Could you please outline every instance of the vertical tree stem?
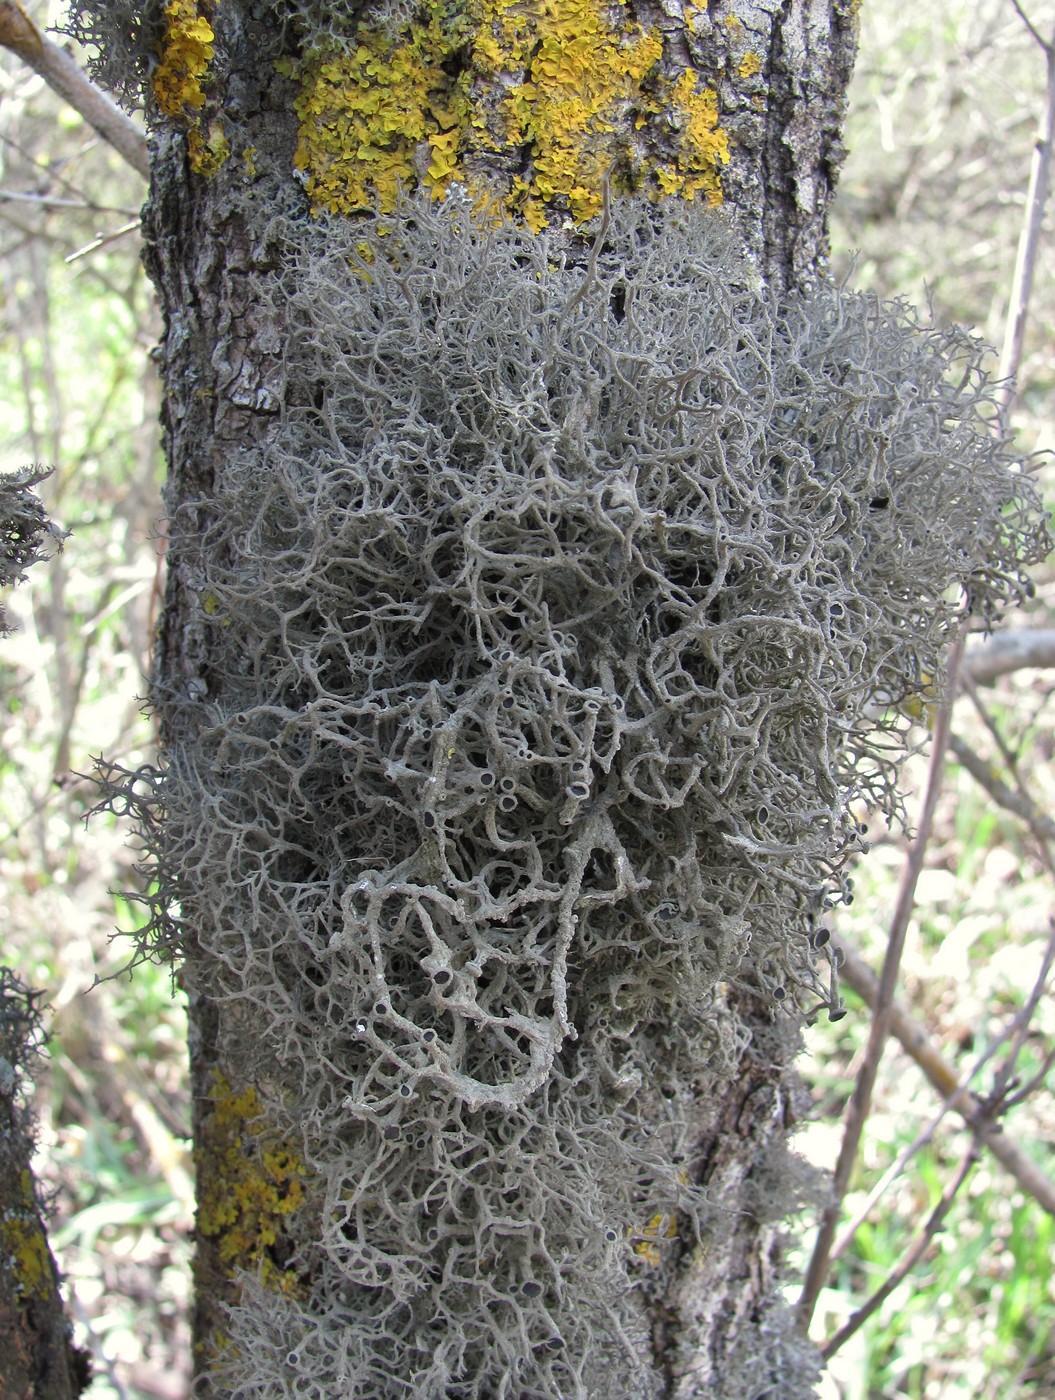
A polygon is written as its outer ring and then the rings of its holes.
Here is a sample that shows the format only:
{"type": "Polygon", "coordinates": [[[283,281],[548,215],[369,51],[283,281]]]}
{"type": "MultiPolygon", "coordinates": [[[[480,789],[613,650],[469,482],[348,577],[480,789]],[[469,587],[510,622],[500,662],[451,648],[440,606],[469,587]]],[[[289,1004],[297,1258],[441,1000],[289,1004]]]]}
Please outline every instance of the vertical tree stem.
{"type": "Polygon", "coordinates": [[[1026,213],[1021,230],[1007,314],[1005,336],[1000,358],[998,374],[1001,381],[997,394],[1001,429],[1006,432],[1017,391],[1016,378],[1020,367],[1037,251],[1041,235],[1049,182],[1053,136],[1055,132],[1055,32],[1052,39],[1042,47],[1046,57],[1047,75],[1045,99],[1035,141],[1026,204],[1026,213]]]}
{"type": "Polygon", "coordinates": [[[883,1049],[890,1030],[896,984],[919,876],[922,870],[941,787],[952,712],[964,642],[962,633],[950,652],[946,693],[936,718],[927,784],[917,832],[902,873],[865,1054],[846,1113],[844,1134],[834,1174],[832,1200],[823,1213],[798,1306],[799,1323],[803,1331],[808,1330],[816,1302],[828,1276],[831,1252],[840,1213],[870,1108],[873,1090],[883,1049]]]}

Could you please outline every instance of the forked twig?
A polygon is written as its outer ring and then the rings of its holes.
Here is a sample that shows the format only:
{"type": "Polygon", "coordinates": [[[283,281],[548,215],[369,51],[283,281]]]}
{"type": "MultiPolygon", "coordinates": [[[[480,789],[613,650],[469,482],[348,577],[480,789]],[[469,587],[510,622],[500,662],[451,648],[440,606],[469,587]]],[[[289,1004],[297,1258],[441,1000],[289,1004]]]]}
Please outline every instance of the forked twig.
{"type": "MultiPolygon", "coordinates": [[[[958,1076],[923,1029],[896,1000],[892,1006],[890,1030],[941,1096],[965,1121],[1022,1189],[1050,1214],[1055,1216],[1055,1186],[1033,1161],[987,1112],[987,1105],[961,1083],[958,1076]]],[[[846,984],[868,1004],[874,1005],[878,989],[878,979],[862,957],[850,946],[839,944],[845,956],[841,971],[846,984]]]]}
{"type": "Polygon", "coordinates": [[[941,1226],[955,1198],[977,1160],[977,1145],[972,1138],[955,1174],[939,1201],[896,1266],[884,1282],[821,1349],[821,1356],[828,1361],[883,1303],[919,1262],[931,1241],[941,1226]]]}
{"type": "Polygon", "coordinates": [[[903,868],[875,1003],[868,1042],[846,1113],[843,1137],[833,1179],[833,1197],[822,1216],[798,1306],[799,1326],[807,1331],[818,1298],[830,1271],[830,1257],[841,1209],[870,1108],[873,1089],[892,1018],[895,989],[910,918],[914,906],[916,885],[923,866],[941,786],[960,663],[964,648],[963,633],[950,650],[946,694],[936,716],[926,789],[917,832],[903,868]]]}

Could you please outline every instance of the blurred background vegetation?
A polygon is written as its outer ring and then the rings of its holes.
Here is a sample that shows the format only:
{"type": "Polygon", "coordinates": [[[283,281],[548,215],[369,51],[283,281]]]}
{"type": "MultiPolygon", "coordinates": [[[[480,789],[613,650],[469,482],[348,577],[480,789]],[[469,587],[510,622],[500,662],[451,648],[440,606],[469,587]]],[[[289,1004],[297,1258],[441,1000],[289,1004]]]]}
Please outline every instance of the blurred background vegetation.
{"type": "MultiPolygon", "coordinates": [[[[140,712],[163,569],[157,383],[149,353],[160,327],[140,263],[136,220],[144,186],[35,75],[3,55],[0,74],[0,472],[42,462],[55,470],[40,492],[68,539],[6,603],[17,632],[0,644],[0,905],[4,960],[49,999],[50,1058],[36,1097],[40,1126],[39,1170],[53,1197],[53,1237],[79,1337],[96,1361],[92,1400],[179,1400],[187,1394],[189,1259],[193,1209],[183,1003],[167,972],[144,964],[128,975],[129,945],[113,933],[134,926],[137,912],[112,890],[136,889],[135,852],[109,817],[86,822],[93,757],[101,754],[133,768],[152,751],[151,720],[140,712]]],[[[965,321],[999,345],[1045,80],[1045,55],[1011,0],[866,0],[834,235],[833,271],[863,286],[931,305],[935,319],[965,321]]],[[[823,1393],[830,1400],[1055,1397],[1055,1220],[983,1151],[915,1269],[832,1358],[823,1393]]],[[[997,804],[966,770],[950,762],[909,935],[900,996],[955,1070],[966,1076],[1027,1002],[1050,941],[1055,877],[1039,831],[997,804]]],[[[839,1259],[816,1314],[814,1336],[829,1338],[896,1267],[909,1238],[950,1183],[968,1138],[952,1113],[890,1181],[839,1259]]],[[[1037,811],[1055,812],[1055,711],[1050,670],[1020,670],[956,705],[956,735],[1010,786],[1019,775],[1037,811]]],[[[895,1042],[889,1044],[846,1211],[851,1216],[938,1113],[939,1097],[895,1042]]],[[[798,1144],[811,1159],[830,1169],[868,1029],[868,1009],[849,993],[850,1016],[809,1030],[802,1066],[814,1103],[798,1144]]],[[[1025,452],[1055,447],[1055,285],[1049,211],[1014,422],[1025,452]]],[[[1055,1176],[1055,1110],[1048,1071],[1055,1048],[1055,1004],[1045,995],[1022,1036],[1015,1073],[1029,1090],[1004,1125],[1049,1177],[1055,1176]]],[[[852,908],[839,912],[838,934],[878,967],[906,842],[903,833],[874,830],[852,908]]],[[[1014,626],[1055,626],[1055,573],[1042,572],[1033,609],[1014,626]]],[[[1024,11],[1042,38],[1053,37],[1054,0],[1033,0],[1024,11]]],[[[1006,1052],[1002,1048],[972,1083],[983,1099],[1006,1052]]],[[[61,21],[57,6],[27,4],[41,26],[61,21]]],[[[905,776],[917,788],[927,770],[921,757],[905,776]]],[[[1048,465],[1040,473],[1049,501],[1055,481],[1048,465]]]]}

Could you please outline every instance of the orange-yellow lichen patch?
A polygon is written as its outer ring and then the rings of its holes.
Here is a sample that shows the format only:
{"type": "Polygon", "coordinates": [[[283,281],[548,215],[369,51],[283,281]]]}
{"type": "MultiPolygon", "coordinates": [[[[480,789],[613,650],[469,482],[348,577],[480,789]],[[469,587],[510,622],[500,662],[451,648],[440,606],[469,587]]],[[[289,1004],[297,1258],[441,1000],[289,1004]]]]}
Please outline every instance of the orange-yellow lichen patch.
{"type": "Polygon", "coordinates": [[[233,1270],[259,1268],[266,1283],[284,1292],[296,1292],[299,1286],[295,1272],[278,1268],[268,1253],[278,1240],[288,1219],[304,1204],[306,1168],[290,1142],[280,1137],[268,1122],[255,1089],[249,1085],[235,1092],[221,1074],[216,1072],[209,1094],[211,1109],[204,1119],[196,1155],[199,1169],[198,1229],[202,1236],[217,1240],[219,1259],[233,1270]]]}
{"type": "Polygon", "coordinates": [[[503,145],[531,149],[534,178],[526,182],[521,211],[530,226],[538,228],[548,221],[547,211],[559,201],[566,202],[574,221],[583,222],[601,212],[603,180],[626,142],[626,129],[645,97],[643,85],[662,57],[662,38],[636,24],[613,25],[595,0],[544,0],[533,6],[509,4],[504,0],[487,0],[479,27],[474,59],[479,72],[496,79],[504,72],[524,72],[524,80],[510,89],[500,111],[505,130],[499,133],[503,145]]]}
{"type": "Polygon", "coordinates": [[[636,1255],[652,1267],[658,1266],[661,1261],[661,1247],[678,1236],[677,1217],[663,1213],[657,1213],[642,1227],[632,1233],[633,1250],[636,1255]]]}
{"type": "Polygon", "coordinates": [[[672,89],[673,108],[680,125],[678,152],[673,174],[680,182],[676,187],[678,193],[690,201],[700,194],[710,203],[716,205],[721,202],[720,168],[730,160],[727,136],[719,121],[717,94],[714,89],[706,86],[700,87],[698,75],[690,69],[680,74],[672,89]]]}
{"type": "Polygon", "coordinates": [[[0,1215],[0,1249],[10,1264],[15,1291],[26,1300],[47,1295],[53,1281],[53,1266],[45,1233],[33,1190],[31,1174],[27,1168],[20,1173],[20,1200],[6,1204],[0,1215]]]}
{"type": "Polygon", "coordinates": [[[161,111],[173,121],[183,123],[192,122],[205,104],[205,96],[202,84],[213,56],[214,30],[195,0],[170,0],[164,10],[166,23],[164,36],[159,46],[159,63],[153,77],[154,94],[161,111]]]}
{"type": "Polygon", "coordinates": [[[293,104],[300,123],[295,164],[304,174],[312,204],[336,213],[394,207],[400,187],[420,181],[438,194],[460,181],[485,204],[493,195],[473,172],[473,156],[507,156],[521,171],[499,195],[507,211],[539,230],[558,212],[581,224],[601,211],[605,179],[691,199],[701,193],[714,203],[720,199],[720,166],[729,159],[714,92],[691,71],[672,81],[663,76],[663,40],[660,32],[620,18],[600,0],[467,0],[454,6],[427,0],[424,8],[400,26],[360,27],[353,46],[310,49],[307,59],[283,61],[279,69],[301,85],[293,104]],[[636,136],[654,123],[663,136],[665,165],[657,170],[648,164],[649,133],[636,136]]]}
{"type": "Polygon", "coordinates": [[[411,183],[419,146],[429,153],[427,184],[443,184],[454,172],[458,144],[468,116],[468,104],[455,76],[446,70],[459,44],[460,25],[434,12],[424,24],[410,23],[401,30],[362,28],[356,48],[311,60],[299,71],[292,63],[280,65],[281,70],[300,79],[301,89],[294,103],[300,127],[294,165],[306,174],[309,194],[315,204],[341,214],[376,205],[391,210],[401,185],[411,183]]]}
{"type": "Polygon", "coordinates": [[[215,175],[230,153],[222,122],[217,117],[203,131],[200,117],[206,100],[204,87],[214,52],[214,31],[201,0],[171,0],[164,8],[166,27],[158,50],[159,62],[153,77],[154,94],[160,111],[188,132],[188,158],[192,171],[205,176],[215,175]]]}
{"type": "Polygon", "coordinates": [[[756,75],[761,71],[762,65],[760,57],[755,51],[749,50],[742,56],[737,69],[738,75],[743,79],[747,79],[756,75]]]}

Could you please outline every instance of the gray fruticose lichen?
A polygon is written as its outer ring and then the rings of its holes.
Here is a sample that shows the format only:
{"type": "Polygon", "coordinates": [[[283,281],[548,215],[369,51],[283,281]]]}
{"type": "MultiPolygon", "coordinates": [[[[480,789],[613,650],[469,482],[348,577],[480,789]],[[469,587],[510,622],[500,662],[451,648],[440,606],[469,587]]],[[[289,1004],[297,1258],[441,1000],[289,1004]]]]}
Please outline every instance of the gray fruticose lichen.
{"type": "Polygon", "coordinates": [[[157,696],[171,738],[162,771],[110,776],[109,800],[138,808],[159,881],[146,947],[178,955],[183,920],[196,937],[195,978],[234,1023],[252,1016],[246,1069],[273,1086],[274,1113],[299,1127],[322,1205],[302,1246],[311,1299],[275,1299],[247,1279],[223,1373],[230,1396],[598,1397],[648,1395],[636,1290],[658,1290],[670,1255],[707,1236],[714,1206],[693,1183],[690,1159],[710,1093],[733,1074],[746,1037],[736,998],[771,1006],[775,1019],[830,995],[818,914],[843,897],[865,806],[894,815],[911,698],[933,692],[950,638],[972,617],[989,621],[1028,591],[1023,570],[1049,547],[1035,490],[990,426],[981,347],[962,330],[925,328],[910,309],[828,285],[775,308],[715,214],[627,205],[577,261],[559,241],[479,221],[455,195],[370,222],[272,229],[287,270],[259,291],[284,307],[289,398],[274,433],[230,462],[200,536],[176,513],[170,529],[213,639],[207,694],[157,696]]]}
{"type": "MultiPolygon", "coordinates": [[[[33,488],[50,475],[50,469],[33,466],[11,473],[0,473],[0,590],[5,590],[24,580],[26,570],[45,556],[45,546],[49,533],[57,548],[61,548],[63,534],[49,519],[42,503],[33,488]]],[[[6,612],[0,603],[0,637],[9,631],[6,612]]]]}

